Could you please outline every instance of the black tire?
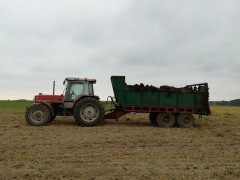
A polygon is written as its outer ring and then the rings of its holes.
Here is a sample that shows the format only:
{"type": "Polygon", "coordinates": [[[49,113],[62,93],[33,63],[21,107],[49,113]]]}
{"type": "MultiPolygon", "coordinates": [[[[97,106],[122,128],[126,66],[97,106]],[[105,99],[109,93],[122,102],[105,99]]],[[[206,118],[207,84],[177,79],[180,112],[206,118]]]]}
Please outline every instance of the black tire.
{"type": "Polygon", "coordinates": [[[152,123],[150,124],[157,125],[157,121],[156,123],[157,120],[156,120],[158,113],[150,113],[149,116],[149,121],[152,123]]]}
{"type": "Polygon", "coordinates": [[[179,127],[177,120],[179,115],[178,113],[174,113],[175,121],[174,127],[179,127]]]}
{"type": "Polygon", "coordinates": [[[40,104],[33,104],[32,106],[26,109],[25,115],[25,119],[29,125],[36,126],[40,126],[47,125],[50,120],[51,116],[50,110],[47,106],[40,104]]]}
{"type": "Polygon", "coordinates": [[[49,121],[50,124],[56,117],[56,115],[51,115],[51,117],[49,121]]]}
{"type": "Polygon", "coordinates": [[[102,122],[104,119],[104,111],[105,113],[103,106],[98,99],[90,97],[86,97],[88,98],[81,99],[76,105],[74,109],[74,118],[77,125],[86,126],[95,126],[102,122]]]}
{"type": "Polygon", "coordinates": [[[159,113],[157,116],[157,117],[156,121],[158,126],[161,127],[167,128],[172,127],[174,126],[175,122],[176,122],[175,117],[173,114],[169,113],[159,113]]]}
{"type": "Polygon", "coordinates": [[[177,122],[180,127],[185,128],[189,128],[193,127],[194,123],[194,119],[192,114],[187,114],[188,113],[184,114],[180,114],[177,119],[177,122]]]}

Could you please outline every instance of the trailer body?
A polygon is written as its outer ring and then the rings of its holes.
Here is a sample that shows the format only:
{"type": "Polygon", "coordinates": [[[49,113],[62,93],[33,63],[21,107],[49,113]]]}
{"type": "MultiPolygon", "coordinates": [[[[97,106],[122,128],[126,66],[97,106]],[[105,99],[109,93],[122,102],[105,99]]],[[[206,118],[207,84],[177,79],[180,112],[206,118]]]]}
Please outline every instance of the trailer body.
{"type": "Polygon", "coordinates": [[[171,127],[174,123],[178,123],[183,127],[189,127],[193,125],[193,114],[204,115],[208,115],[211,113],[208,100],[209,98],[209,92],[208,83],[195,84],[186,86],[181,88],[177,88],[168,86],[162,86],[158,88],[153,86],[144,86],[143,84],[137,85],[127,85],[126,82],[125,76],[112,76],[111,79],[113,89],[116,101],[117,107],[114,111],[106,115],[104,119],[110,119],[114,118],[117,119],[126,114],[131,112],[140,113],[150,113],[150,121],[154,124],[158,123],[159,126],[164,126],[171,127]]]}

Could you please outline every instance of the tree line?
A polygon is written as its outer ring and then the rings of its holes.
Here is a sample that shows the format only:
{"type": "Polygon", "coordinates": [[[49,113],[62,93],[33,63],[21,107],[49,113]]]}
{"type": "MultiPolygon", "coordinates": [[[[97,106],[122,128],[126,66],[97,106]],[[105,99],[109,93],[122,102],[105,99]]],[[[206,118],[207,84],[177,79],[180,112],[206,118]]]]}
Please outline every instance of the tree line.
{"type": "Polygon", "coordinates": [[[236,100],[226,101],[210,101],[209,104],[212,105],[227,106],[240,106],[240,99],[234,99],[236,100]]]}

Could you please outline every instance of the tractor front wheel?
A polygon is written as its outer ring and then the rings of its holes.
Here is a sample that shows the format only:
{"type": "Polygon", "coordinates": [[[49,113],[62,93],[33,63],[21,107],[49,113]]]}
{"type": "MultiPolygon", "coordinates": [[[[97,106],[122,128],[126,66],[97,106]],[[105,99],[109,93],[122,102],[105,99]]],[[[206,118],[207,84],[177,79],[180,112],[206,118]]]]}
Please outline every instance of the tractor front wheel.
{"type": "Polygon", "coordinates": [[[55,114],[53,115],[51,115],[51,117],[49,121],[50,124],[54,119],[55,121],[56,115],[55,114]]]}
{"type": "Polygon", "coordinates": [[[104,118],[104,110],[103,106],[99,101],[98,99],[89,97],[81,100],[77,103],[75,108],[74,109],[74,115],[75,121],[77,125],[86,126],[95,126],[102,122],[104,118]]]}
{"type": "Polygon", "coordinates": [[[40,104],[33,104],[31,107],[27,108],[26,112],[25,113],[25,119],[29,125],[36,126],[40,126],[47,125],[51,118],[51,115],[50,110],[47,106],[40,104]]]}

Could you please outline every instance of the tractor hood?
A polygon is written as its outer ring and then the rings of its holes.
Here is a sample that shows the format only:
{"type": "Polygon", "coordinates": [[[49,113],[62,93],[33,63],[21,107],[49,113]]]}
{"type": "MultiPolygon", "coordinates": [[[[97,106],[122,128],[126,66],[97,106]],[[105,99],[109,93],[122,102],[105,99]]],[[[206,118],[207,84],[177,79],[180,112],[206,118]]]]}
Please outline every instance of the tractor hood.
{"type": "Polygon", "coordinates": [[[40,93],[38,94],[40,95],[36,95],[34,99],[34,101],[35,103],[43,101],[51,103],[52,101],[52,103],[56,102],[55,103],[59,102],[63,102],[64,96],[62,95],[44,95],[40,93]]]}

